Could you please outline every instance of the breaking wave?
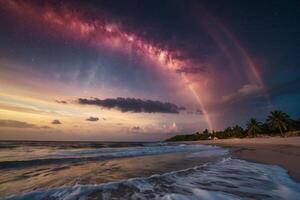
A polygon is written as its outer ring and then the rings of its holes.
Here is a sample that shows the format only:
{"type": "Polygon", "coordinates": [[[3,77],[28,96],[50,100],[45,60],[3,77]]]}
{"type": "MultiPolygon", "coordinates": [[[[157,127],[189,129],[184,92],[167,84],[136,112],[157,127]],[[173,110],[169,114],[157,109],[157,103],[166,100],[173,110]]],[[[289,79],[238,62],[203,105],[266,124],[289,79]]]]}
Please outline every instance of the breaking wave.
{"type": "Polygon", "coordinates": [[[221,161],[183,170],[172,172],[161,175],[156,175],[146,178],[137,178],[114,182],[96,185],[78,185],[71,187],[64,187],[51,189],[44,191],[39,191],[17,196],[8,197],[7,200],[39,200],[43,199],[60,200],[75,200],[90,199],[88,200],[101,199],[105,200],[114,199],[157,199],[174,200],[178,199],[183,200],[210,199],[208,200],[223,199],[285,199],[294,200],[299,199],[300,193],[300,184],[296,183],[288,176],[287,171],[282,168],[277,166],[254,163],[232,158],[225,158],[221,161]]]}
{"type": "Polygon", "coordinates": [[[218,156],[227,154],[229,150],[216,146],[201,145],[199,144],[191,145],[179,144],[173,145],[161,144],[156,145],[142,146],[130,147],[108,148],[81,149],[57,150],[46,155],[40,158],[29,159],[23,160],[18,160],[0,161],[0,169],[14,168],[21,167],[26,167],[30,166],[39,165],[70,163],[103,160],[107,160],[116,158],[131,157],[139,156],[156,155],[172,153],[179,153],[192,152],[198,153],[197,156],[200,157],[218,156]]]}

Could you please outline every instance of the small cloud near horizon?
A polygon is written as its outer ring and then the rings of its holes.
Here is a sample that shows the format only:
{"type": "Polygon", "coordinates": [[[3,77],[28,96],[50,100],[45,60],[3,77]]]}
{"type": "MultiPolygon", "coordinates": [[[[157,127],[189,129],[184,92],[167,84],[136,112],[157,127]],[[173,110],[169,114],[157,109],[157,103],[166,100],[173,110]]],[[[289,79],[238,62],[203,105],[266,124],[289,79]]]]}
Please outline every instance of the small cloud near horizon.
{"type": "Polygon", "coordinates": [[[95,122],[99,120],[99,118],[97,117],[92,117],[92,116],[86,119],[86,121],[88,121],[95,122]]]}
{"type": "Polygon", "coordinates": [[[133,129],[131,130],[135,131],[139,131],[141,128],[139,126],[135,126],[131,128],[133,129]]]}
{"type": "Polygon", "coordinates": [[[55,100],[56,103],[65,104],[67,104],[67,101],[63,100],[55,100]]]}
{"type": "Polygon", "coordinates": [[[56,119],[52,121],[51,124],[57,125],[62,124],[59,120],[56,119]]]}
{"type": "Polygon", "coordinates": [[[26,128],[43,129],[48,129],[51,127],[47,126],[38,126],[34,124],[32,124],[25,122],[14,120],[0,120],[0,127],[11,128],[26,128]]]}
{"type": "Polygon", "coordinates": [[[189,114],[202,115],[203,113],[200,109],[196,109],[196,110],[187,111],[188,115],[189,114]]]}

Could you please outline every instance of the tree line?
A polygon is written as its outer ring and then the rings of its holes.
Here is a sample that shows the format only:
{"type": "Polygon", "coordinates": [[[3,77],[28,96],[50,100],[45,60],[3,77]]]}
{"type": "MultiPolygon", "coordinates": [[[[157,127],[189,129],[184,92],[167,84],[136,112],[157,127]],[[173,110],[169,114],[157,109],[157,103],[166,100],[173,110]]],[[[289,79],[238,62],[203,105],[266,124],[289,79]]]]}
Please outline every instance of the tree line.
{"type": "Polygon", "coordinates": [[[185,135],[177,135],[166,140],[168,141],[192,141],[199,140],[220,139],[235,138],[256,137],[259,135],[265,135],[274,136],[279,135],[283,137],[294,135],[295,136],[300,136],[300,120],[294,120],[289,117],[289,115],[281,111],[273,110],[269,115],[264,123],[259,121],[255,118],[251,118],[246,124],[246,128],[245,129],[238,125],[231,127],[226,128],[222,131],[210,131],[206,129],[202,132],[197,132],[193,134],[185,135]]]}

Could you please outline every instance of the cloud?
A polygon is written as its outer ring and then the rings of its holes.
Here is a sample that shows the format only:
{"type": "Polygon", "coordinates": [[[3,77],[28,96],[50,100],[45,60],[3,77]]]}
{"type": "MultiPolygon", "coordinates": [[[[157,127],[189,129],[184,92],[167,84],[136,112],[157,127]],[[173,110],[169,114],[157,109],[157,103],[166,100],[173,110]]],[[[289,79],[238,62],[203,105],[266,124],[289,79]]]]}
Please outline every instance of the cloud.
{"type": "Polygon", "coordinates": [[[206,72],[204,68],[200,67],[182,67],[178,69],[176,69],[177,74],[178,73],[182,73],[191,74],[195,74],[202,73],[206,72]]]}
{"type": "Polygon", "coordinates": [[[11,128],[30,128],[39,129],[43,128],[41,129],[47,129],[51,127],[45,126],[37,126],[37,125],[24,122],[20,121],[12,120],[0,120],[0,127],[11,128]]]}
{"type": "Polygon", "coordinates": [[[109,98],[111,99],[103,99],[103,100],[96,98],[88,99],[80,98],[78,99],[78,103],[84,105],[93,105],[98,106],[103,108],[112,109],[112,108],[120,110],[122,112],[147,113],[172,113],[176,114],[185,109],[184,107],[180,107],[172,103],[166,102],[157,101],[149,100],[144,100],[133,98],[123,98],[119,97],[115,99],[109,98]]]}
{"type": "Polygon", "coordinates": [[[298,94],[300,90],[300,84],[299,86],[300,78],[290,80],[272,85],[270,85],[264,89],[266,90],[264,91],[262,87],[258,85],[249,85],[251,84],[245,85],[241,88],[235,93],[222,97],[222,100],[228,101],[247,100],[244,98],[250,99],[250,97],[252,102],[253,102],[253,98],[255,98],[259,100],[262,96],[263,92],[270,96],[269,97],[273,99],[280,97],[294,94],[298,94]]]}
{"type": "Polygon", "coordinates": [[[196,110],[187,111],[188,115],[189,114],[202,115],[203,113],[200,109],[196,109],[196,110]]]}
{"type": "Polygon", "coordinates": [[[63,100],[55,100],[56,103],[65,104],[67,104],[67,101],[63,100]]]}
{"type": "Polygon", "coordinates": [[[133,128],[132,126],[132,131],[137,132],[141,130],[142,129],[138,126],[134,126],[133,128]]]}
{"type": "Polygon", "coordinates": [[[179,131],[179,129],[176,123],[174,122],[171,124],[164,124],[163,126],[164,132],[169,133],[174,133],[179,131]]]}
{"type": "Polygon", "coordinates": [[[257,95],[261,94],[263,91],[263,87],[261,85],[255,84],[248,84],[244,85],[240,88],[234,93],[228,95],[222,96],[221,100],[223,101],[221,102],[230,102],[242,99],[246,97],[257,95]]]}
{"type": "Polygon", "coordinates": [[[92,116],[86,119],[88,121],[94,122],[99,120],[99,118],[97,117],[92,117],[92,116]]]}
{"type": "Polygon", "coordinates": [[[52,127],[46,126],[41,126],[40,128],[48,129],[52,127]]]}
{"type": "Polygon", "coordinates": [[[51,122],[52,124],[56,125],[63,124],[58,120],[56,119],[51,122]]]}
{"type": "Polygon", "coordinates": [[[135,127],[132,127],[130,132],[135,133],[140,133],[144,130],[142,128],[138,126],[133,126],[135,127]]]}

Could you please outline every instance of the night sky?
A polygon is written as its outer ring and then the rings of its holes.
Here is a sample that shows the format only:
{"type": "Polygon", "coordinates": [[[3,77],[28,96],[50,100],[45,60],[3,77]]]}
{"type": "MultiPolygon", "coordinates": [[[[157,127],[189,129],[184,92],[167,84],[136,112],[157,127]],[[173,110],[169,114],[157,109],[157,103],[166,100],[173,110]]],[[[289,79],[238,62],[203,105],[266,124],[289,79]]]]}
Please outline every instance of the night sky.
{"type": "Polygon", "coordinates": [[[161,140],[177,134],[185,134],[206,129],[217,130],[237,124],[244,126],[247,120],[252,116],[263,122],[270,111],[276,109],[286,112],[292,117],[298,119],[300,115],[300,1],[238,1],[226,0],[193,1],[159,0],[143,1],[139,0],[121,1],[114,0],[104,1],[44,1],[0,0],[0,139],[45,140],[107,140],[111,141],[140,140],[161,140]]]}

